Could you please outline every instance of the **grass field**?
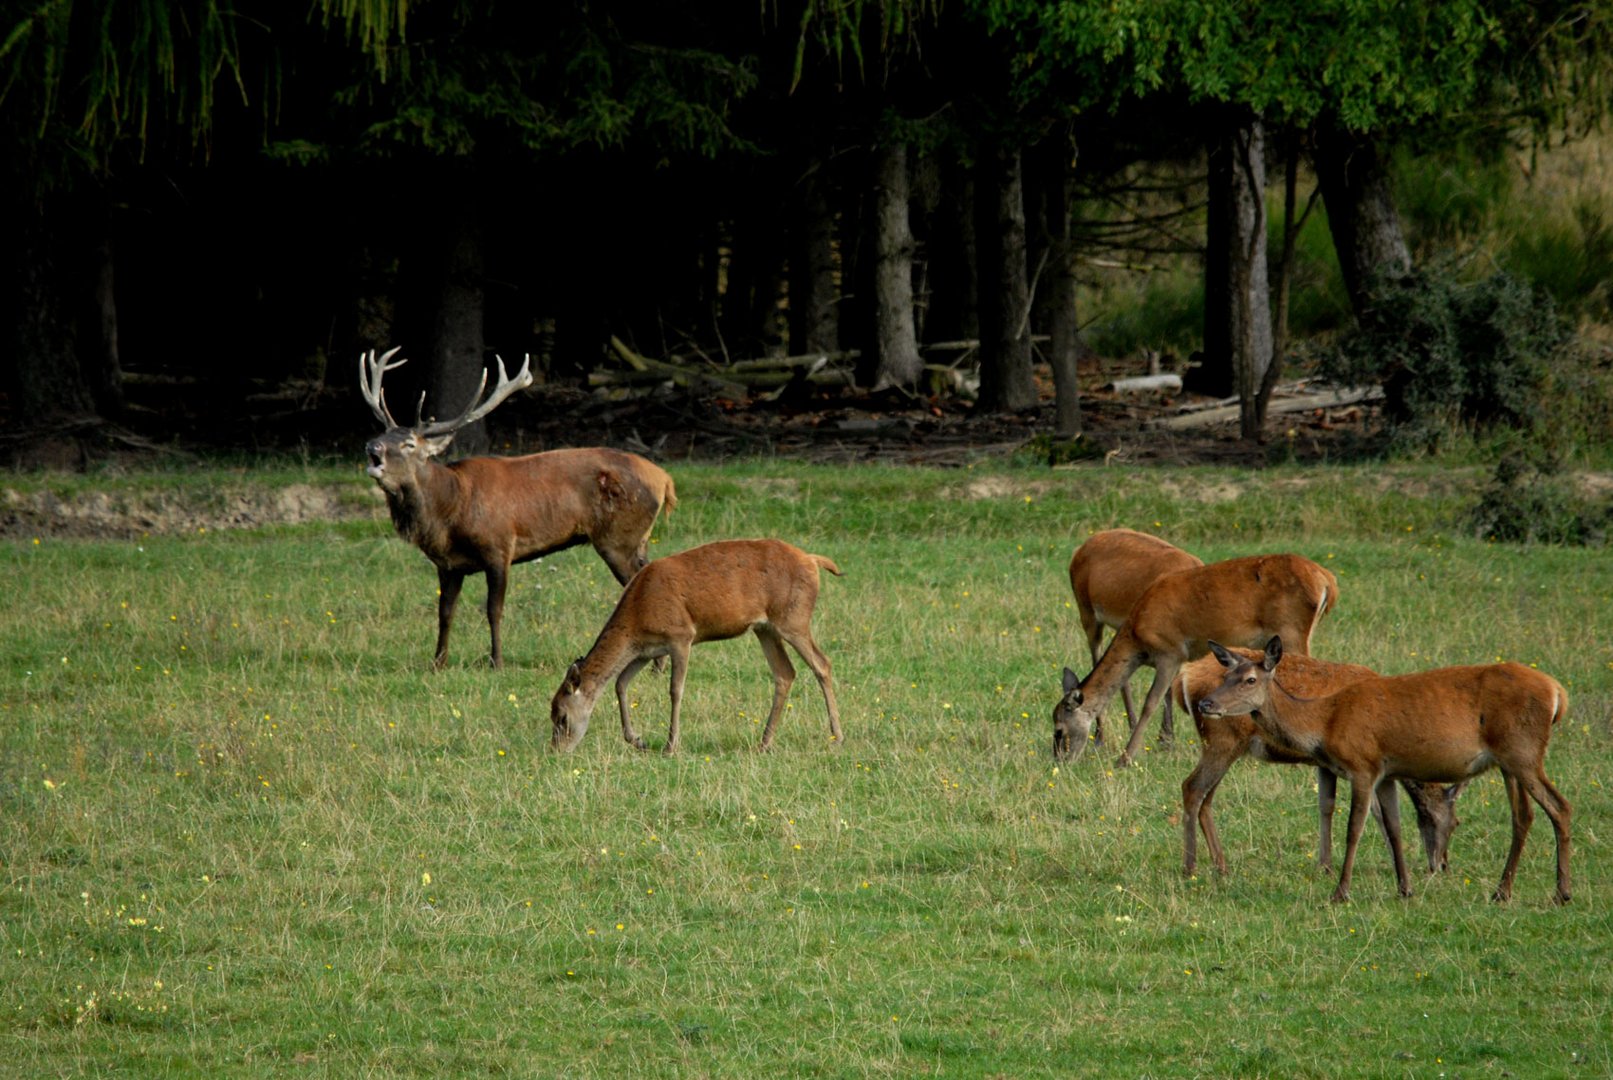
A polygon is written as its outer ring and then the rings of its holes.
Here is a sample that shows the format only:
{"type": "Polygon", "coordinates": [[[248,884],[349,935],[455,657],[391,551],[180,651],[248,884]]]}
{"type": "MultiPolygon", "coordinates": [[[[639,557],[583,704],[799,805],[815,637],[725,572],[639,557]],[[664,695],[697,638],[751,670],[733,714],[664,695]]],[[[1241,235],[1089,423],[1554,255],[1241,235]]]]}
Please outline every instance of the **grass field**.
{"type": "MultiPolygon", "coordinates": [[[[1604,857],[1613,769],[1613,561],[1605,551],[1497,546],[1461,536],[1456,522],[1484,475],[1417,466],[1272,472],[833,469],[757,462],[673,467],[682,505],[656,532],[656,554],[727,536],[776,536],[836,559],[847,575],[823,580],[815,634],[834,664],[847,741],[831,748],[821,697],[803,665],[774,754],[754,754],[771,682],[751,639],[698,646],[691,658],[681,755],[639,754],[621,742],[608,693],[577,753],[549,754],[547,703],[568,662],[586,650],[618,592],[602,562],[583,548],[517,570],[505,623],[506,669],[490,672],[479,582],[466,589],[446,671],[431,673],[436,576],[378,519],[103,541],[23,537],[0,545],[6,603],[0,609],[0,1074],[695,1076],[1592,1076],[1613,1074],[1613,883],[1604,857]],[[1567,684],[1574,703],[1546,764],[1574,808],[1574,902],[1553,908],[1550,822],[1538,816],[1510,906],[1490,904],[1510,828],[1500,774],[1489,773],[1464,794],[1448,872],[1399,900],[1381,841],[1366,838],[1350,905],[1329,905],[1332,879],[1316,870],[1313,774],[1240,762],[1215,801],[1231,873],[1182,877],[1178,786],[1197,758],[1190,736],[1118,773],[1108,752],[1054,768],[1050,719],[1062,665],[1087,668],[1065,572],[1070,553],[1090,532],[1117,524],[1154,531],[1208,558],[1294,549],[1337,571],[1343,602],[1317,633],[1317,654],[1397,672],[1504,657],[1537,664],[1567,684]]],[[[355,468],[62,480],[73,498],[107,487],[213,498],[231,484],[369,484],[355,468]]],[[[655,747],[665,739],[665,678],[646,670],[635,684],[640,729],[655,747]]]]}

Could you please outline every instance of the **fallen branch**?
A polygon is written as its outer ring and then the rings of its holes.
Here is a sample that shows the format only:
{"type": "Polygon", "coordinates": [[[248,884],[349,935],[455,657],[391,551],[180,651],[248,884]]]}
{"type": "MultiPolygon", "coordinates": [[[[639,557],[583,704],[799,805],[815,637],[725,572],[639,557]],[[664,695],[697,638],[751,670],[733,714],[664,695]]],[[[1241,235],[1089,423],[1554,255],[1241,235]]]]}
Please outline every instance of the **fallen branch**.
{"type": "Polygon", "coordinates": [[[1118,393],[1135,393],[1153,391],[1180,392],[1182,388],[1181,376],[1174,374],[1157,374],[1116,379],[1105,385],[1102,389],[1118,393]]]}
{"type": "Polygon", "coordinates": [[[636,353],[617,337],[613,335],[610,339],[611,350],[637,373],[657,375],[662,380],[669,379],[681,387],[708,390],[723,396],[738,400],[746,397],[747,387],[734,379],[684,367],[645,357],[636,353]]]}
{"type": "MultiPolygon", "coordinates": [[[[1268,406],[1267,415],[1277,415],[1321,409],[1330,409],[1383,399],[1382,387],[1374,387],[1344,388],[1329,392],[1283,399],[1274,399],[1268,406]]],[[[1207,426],[1238,418],[1240,405],[1228,405],[1154,420],[1148,426],[1158,429],[1181,430],[1199,426],[1207,426]]]]}

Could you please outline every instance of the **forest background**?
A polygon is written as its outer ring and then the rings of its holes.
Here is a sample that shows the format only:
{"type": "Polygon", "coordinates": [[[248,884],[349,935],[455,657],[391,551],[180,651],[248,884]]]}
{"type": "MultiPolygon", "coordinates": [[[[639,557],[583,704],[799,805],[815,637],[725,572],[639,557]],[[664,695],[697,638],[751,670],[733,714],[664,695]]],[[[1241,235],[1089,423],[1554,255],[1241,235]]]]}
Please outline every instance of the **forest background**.
{"type": "MultiPolygon", "coordinates": [[[[840,399],[868,408],[926,407],[936,415],[1017,416],[1066,457],[1113,450],[1100,431],[1073,443],[1102,407],[1097,385],[1125,366],[1184,374],[1187,392],[1236,401],[1239,438],[1260,444],[1273,386],[1296,373],[1385,388],[1381,432],[1395,450],[1447,449],[1473,434],[1523,432],[1527,470],[1550,472],[1607,440],[1605,333],[1613,223],[1600,179],[1610,59],[1606,3],[1285,4],[960,2],[522,5],[320,1],[310,5],[99,2],[8,3],[0,20],[0,131],[8,221],[0,326],[7,339],[2,439],[12,461],[77,465],[131,433],[238,449],[347,447],[369,424],[352,373],[360,350],[398,345],[415,362],[392,377],[394,402],[426,392],[431,414],[457,413],[494,356],[534,355],[541,412],[580,416],[578,398],[655,394],[683,426],[749,404],[778,408],[840,399]]],[[[579,423],[537,441],[603,441],[579,423]]],[[[460,453],[490,445],[480,425],[457,440],[460,453]]]]}

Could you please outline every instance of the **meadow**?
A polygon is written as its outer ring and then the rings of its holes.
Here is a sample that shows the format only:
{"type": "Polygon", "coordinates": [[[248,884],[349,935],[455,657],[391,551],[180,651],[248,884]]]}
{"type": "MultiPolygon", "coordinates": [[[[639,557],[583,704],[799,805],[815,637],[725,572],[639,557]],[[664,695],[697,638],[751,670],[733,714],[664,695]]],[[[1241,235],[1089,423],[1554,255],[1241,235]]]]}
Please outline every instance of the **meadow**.
{"type": "MultiPolygon", "coordinates": [[[[821,696],[803,664],[773,754],[754,753],[771,694],[766,663],[753,639],[697,646],[691,657],[680,755],[635,752],[621,741],[608,693],[575,754],[549,753],[548,701],[568,663],[587,649],[619,591],[602,562],[580,548],[516,569],[505,619],[505,669],[490,671],[479,580],[465,589],[446,670],[431,672],[436,580],[426,560],[393,534],[357,465],[72,478],[7,477],[8,487],[60,485],[66,499],[141,488],[204,501],[235,485],[332,484],[375,512],[354,520],[104,540],[14,536],[0,544],[0,1073],[21,1076],[92,1074],[682,1076],[1588,1076],[1613,1074],[1613,884],[1604,858],[1613,767],[1613,561],[1604,550],[1499,545],[1465,535],[1460,520],[1485,475],[1429,464],[1262,470],[822,467],[758,461],[671,466],[681,506],[656,528],[653,556],[730,536],[775,536],[836,559],[846,576],[824,576],[814,633],[833,662],[846,739],[831,747],[821,696]],[[1342,602],[1316,633],[1316,654],[1397,672],[1504,658],[1539,665],[1568,686],[1572,709],[1552,741],[1546,770],[1574,806],[1574,902],[1554,907],[1551,827],[1538,815],[1509,906],[1490,903],[1511,829],[1500,774],[1488,773],[1463,795],[1449,870],[1400,900],[1381,839],[1364,837],[1351,904],[1328,903],[1334,880],[1317,869],[1314,774],[1240,761],[1214,803],[1231,872],[1182,876],[1179,784],[1197,759],[1191,724],[1127,771],[1112,768],[1117,747],[1056,767],[1049,722],[1062,668],[1089,665],[1065,576],[1071,551],[1093,531],[1117,524],[1153,531],[1209,559],[1289,549],[1321,561],[1339,575],[1342,602]]],[[[666,739],[666,677],[646,669],[634,684],[637,726],[655,748],[666,739]]]]}

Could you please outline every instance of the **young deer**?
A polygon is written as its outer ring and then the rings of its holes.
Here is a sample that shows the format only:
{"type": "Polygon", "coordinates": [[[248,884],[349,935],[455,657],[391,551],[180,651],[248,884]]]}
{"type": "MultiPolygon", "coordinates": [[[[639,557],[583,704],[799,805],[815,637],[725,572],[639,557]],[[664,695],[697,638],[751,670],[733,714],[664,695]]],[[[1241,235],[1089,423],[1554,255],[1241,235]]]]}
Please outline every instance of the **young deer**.
{"type": "MultiPolygon", "coordinates": [[[[1351,782],[1351,810],[1345,857],[1333,901],[1347,901],[1357,847],[1374,791],[1386,777],[1407,777],[1429,782],[1464,781],[1495,766],[1503,770],[1512,816],[1512,844],[1494,900],[1509,900],[1519,858],[1534,816],[1529,797],[1540,804],[1553,823],[1557,842],[1556,903],[1570,901],[1570,806],[1545,775],[1543,763],[1552,728],[1566,714],[1567,698],[1563,687],[1549,676],[1516,663],[1441,668],[1409,675],[1364,678],[1328,696],[1300,699],[1277,679],[1284,648],[1280,637],[1272,637],[1258,661],[1241,658],[1212,643],[1212,651],[1227,671],[1219,688],[1199,700],[1199,711],[1206,716],[1249,714],[1267,735],[1311,754],[1351,782]]],[[[1410,896],[1410,886],[1396,821],[1387,812],[1382,820],[1389,835],[1400,895],[1410,896]]]]}
{"type": "MultiPolygon", "coordinates": [[[[1202,560],[1152,535],[1124,528],[1098,531],[1074,552],[1069,565],[1070,583],[1094,667],[1101,657],[1104,627],[1119,631],[1138,599],[1153,582],[1166,573],[1203,566],[1202,560]]],[[[1130,726],[1135,729],[1138,722],[1129,681],[1120,689],[1130,726]]],[[[1104,745],[1102,716],[1096,718],[1092,737],[1096,746],[1104,745]]],[[[1173,729],[1172,696],[1165,697],[1164,728],[1173,729]]]]}
{"type": "Polygon", "coordinates": [[[653,561],[633,577],[587,655],[572,664],[551,702],[552,748],[571,751],[584,736],[594,704],[604,686],[614,678],[624,740],[640,750],[646,746],[629,721],[628,684],[647,661],[663,656],[671,657],[670,701],[671,714],[666,753],[675,753],[679,740],[680,711],[690,646],[699,642],[729,639],[753,630],[774,676],[773,704],[761,737],[760,750],[769,750],[796,673],[783,645],[787,642],[805,661],[818,680],[827,707],[831,740],[838,744],[842,737],[828,659],[811,636],[810,621],[818,594],[820,568],[838,576],[842,573],[832,560],[775,540],[738,540],[711,543],[653,561]]]}
{"type": "MultiPolygon", "coordinates": [[[[1193,719],[1200,737],[1200,761],[1182,784],[1184,837],[1184,872],[1191,876],[1196,870],[1196,826],[1201,827],[1216,870],[1225,874],[1228,866],[1212,820],[1211,804],[1219,783],[1233,764],[1246,754],[1258,760],[1276,764],[1316,765],[1320,829],[1317,865],[1332,869],[1331,827],[1336,800],[1337,777],[1310,754],[1267,737],[1249,715],[1206,716],[1195,708],[1196,702],[1221,684],[1224,671],[1213,654],[1185,664],[1172,689],[1172,696],[1193,719]]],[[[1447,868],[1449,838],[1459,822],[1454,809],[1463,784],[1447,788],[1408,779],[1400,780],[1413,804],[1430,874],[1447,868]]],[[[1323,696],[1376,673],[1364,666],[1329,662],[1293,654],[1284,663],[1284,679],[1293,691],[1307,697],[1323,696]]],[[[1387,779],[1378,786],[1378,802],[1398,812],[1398,799],[1387,779]]],[[[1228,650],[1246,659],[1258,659],[1262,654],[1253,650],[1228,650]]]]}
{"type": "Polygon", "coordinates": [[[676,506],[675,486],[666,472],[642,457],[604,448],[564,449],[511,458],[471,457],[444,466],[432,459],[448,448],[456,432],[488,414],[511,394],[532,382],[529,359],[512,380],[499,359],[497,387],[482,401],[487,374],[463,414],[449,421],[426,421],[419,414],[413,426],[399,426],[385,406],[382,377],[407,361],[388,362],[396,347],[377,358],[373,350],[360,358],[361,391],[386,432],[367,443],[368,473],[384,491],[396,532],[419,548],[437,568],[439,581],[438,634],[433,667],[443,666],[455,609],[466,575],[485,572],[487,583],[486,613],[490,630],[492,667],[502,666],[501,624],[510,566],[589,541],[622,585],[645,564],[649,533],[659,512],[676,506]]]}
{"type": "MultiPolygon", "coordinates": [[[[1145,591],[1091,673],[1082,681],[1068,668],[1063,669],[1063,696],[1054,710],[1054,755],[1061,760],[1080,755],[1095,721],[1140,666],[1153,666],[1157,672],[1118,766],[1129,766],[1140,747],[1147,721],[1171,685],[1181,665],[1206,653],[1210,638],[1258,647],[1271,634],[1284,634],[1304,644],[1299,650],[1309,654],[1310,640],[1318,620],[1335,605],[1339,586],[1333,574],[1309,559],[1289,553],[1239,558],[1163,575],[1145,591]]],[[[1168,740],[1174,733],[1167,725],[1161,735],[1168,740]]]]}

